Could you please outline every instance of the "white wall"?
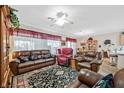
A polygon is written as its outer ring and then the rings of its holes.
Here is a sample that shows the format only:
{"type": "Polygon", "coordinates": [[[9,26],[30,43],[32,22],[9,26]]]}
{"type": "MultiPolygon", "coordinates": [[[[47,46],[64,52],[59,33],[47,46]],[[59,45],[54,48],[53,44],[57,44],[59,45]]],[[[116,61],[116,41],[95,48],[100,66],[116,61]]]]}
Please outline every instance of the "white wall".
{"type": "MultiPolygon", "coordinates": [[[[93,36],[94,39],[98,41],[98,45],[101,45],[103,49],[104,47],[105,49],[104,41],[107,39],[111,40],[111,43],[117,45],[117,46],[120,45],[120,33],[118,32],[113,32],[115,33],[110,33],[99,35],[93,36]]],[[[79,41],[77,43],[77,47],[80,47],[80,42],[83,40],[87,40],[89,38],[87,37],[84,37],[80,38],[76,41],[79,41]]]]}

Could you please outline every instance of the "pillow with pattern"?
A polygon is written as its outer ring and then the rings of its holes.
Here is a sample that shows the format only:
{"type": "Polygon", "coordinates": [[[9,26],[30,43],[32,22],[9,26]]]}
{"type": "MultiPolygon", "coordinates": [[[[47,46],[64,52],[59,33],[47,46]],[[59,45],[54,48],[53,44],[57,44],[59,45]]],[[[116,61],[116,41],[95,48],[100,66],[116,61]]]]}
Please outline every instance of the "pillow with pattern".
{"type": "Polygon", "coordinates": [[[16,58],[20,60],[20,64],[21,63],[29,61],[29,56],[20,56],[16,58]]]}
{"type": "Polygon", "coordinates": [[[32,61],[39,59],[38,58],[38,56],[36,55],[32,55],[28,58],[32,61]]]}
{"type": "Polygon", "coordinates": [[[109,74],[107,75],[97,82],[93,87],[94,88],[112,88],[113,86],[113,75],[111,74],[109,74]]]}

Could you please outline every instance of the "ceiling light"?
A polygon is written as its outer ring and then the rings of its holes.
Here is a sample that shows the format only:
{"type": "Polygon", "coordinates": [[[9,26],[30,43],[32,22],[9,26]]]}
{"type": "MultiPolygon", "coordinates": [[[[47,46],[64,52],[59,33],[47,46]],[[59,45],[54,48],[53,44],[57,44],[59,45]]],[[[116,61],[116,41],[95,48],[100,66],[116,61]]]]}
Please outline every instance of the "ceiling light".
{"type": "Polygon", "coordinates": [[[61,19],[58,19],[55,23],[56,25],[63,26],[66,22],[67,24],[66,20],[64,20],[60,18],[61,19]]]}

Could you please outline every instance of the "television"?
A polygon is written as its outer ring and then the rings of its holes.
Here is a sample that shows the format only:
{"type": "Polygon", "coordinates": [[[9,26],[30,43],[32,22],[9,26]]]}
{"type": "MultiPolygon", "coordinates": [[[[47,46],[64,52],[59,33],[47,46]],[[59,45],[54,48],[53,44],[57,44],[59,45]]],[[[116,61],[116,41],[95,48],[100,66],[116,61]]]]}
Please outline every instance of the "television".
{"type": "Polygon", "coordinates": [[[105,40],[104,43],[105,45],[110,44],[111,44],[111,40],[107,39],[109,40],[105,40]]]}

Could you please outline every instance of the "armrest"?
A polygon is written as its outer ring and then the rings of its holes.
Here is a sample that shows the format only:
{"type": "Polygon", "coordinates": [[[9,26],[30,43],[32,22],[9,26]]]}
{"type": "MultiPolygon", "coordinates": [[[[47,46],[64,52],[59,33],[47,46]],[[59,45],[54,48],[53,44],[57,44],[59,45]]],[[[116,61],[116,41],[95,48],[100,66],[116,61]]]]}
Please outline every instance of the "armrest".
{"type": "Polygon", "coordinates": [[[11,61],[9,65],[10,68],[13,74],[16,75],[18,74],[18,69],[19,61],[15,59],[16,60],[11,61]]]}
{"type": "Polygon", "coordinates": [[[91,66],[92,64],[101,65],[102,64],[102,60],[98,60],[96,59],[91,62],[90,61],[91,66]]]}
{"type": "Polygon", "coordinates": [[[78,80],[83,83],[89,86],[89,87],[93,87],[94,84],[97,84],[95,83],[103,77],[99,74],[94,72],[87,69],[81,69],[78,76],[78,80]]]}
{"type": "Polygon", "coordinates": [[[91,67],[91,70],[95,72],[98,72],[99,69],[101,64],[102,64],[102,60],[96,60],[98,59],[95,60],[90,63],[91,67]]]}

